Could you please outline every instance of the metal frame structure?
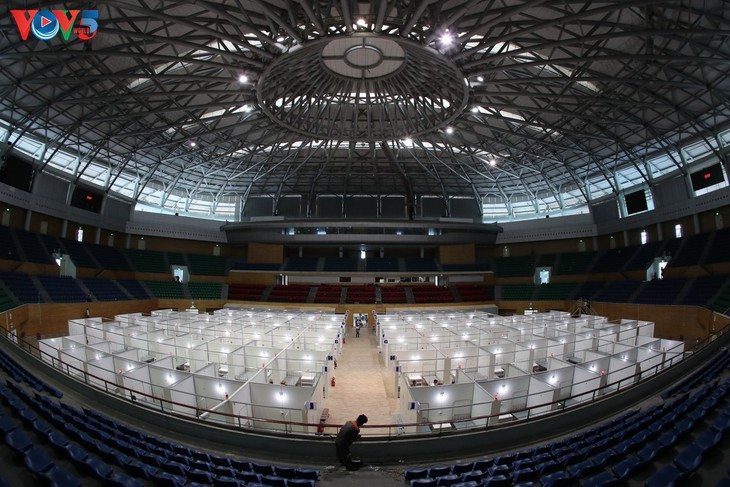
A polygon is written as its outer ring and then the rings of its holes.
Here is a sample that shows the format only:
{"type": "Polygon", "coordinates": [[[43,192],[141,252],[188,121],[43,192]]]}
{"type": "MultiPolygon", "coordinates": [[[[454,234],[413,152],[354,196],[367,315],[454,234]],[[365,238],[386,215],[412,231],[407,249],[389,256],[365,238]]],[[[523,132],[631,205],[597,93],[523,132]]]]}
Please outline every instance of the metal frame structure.
{"type": "Polygon", "coordinates": [[[580,2],[524,0],[418,0],[283,2],[273,0],[163,1],[102,0],[96,3],[99,29],[90,41],[73,34],[41,41],[31,33],[24,41],[8,10],[45,8],[45,3],[32,1],[8,1],[0,10],[0,137],[33,156],[39,173],[52,173],[72,182],[99,186],[108,194],[163,211],[238,220],[249,196],[301,197],[311,209],[318,195],[387,197],[400,194],[413,206],[423,196],[443,198],[445,215],[449,217],[452,198],[472,198],[480,210],[496,205],[513,217],[520,202],[536,215],[586,206],[591,201],[640,184],[648,187],[668,172],[689,173],[688,148],[701,144],[704,153],[727,166],[730,95],[730,12],[722,0],[580,2]]]}

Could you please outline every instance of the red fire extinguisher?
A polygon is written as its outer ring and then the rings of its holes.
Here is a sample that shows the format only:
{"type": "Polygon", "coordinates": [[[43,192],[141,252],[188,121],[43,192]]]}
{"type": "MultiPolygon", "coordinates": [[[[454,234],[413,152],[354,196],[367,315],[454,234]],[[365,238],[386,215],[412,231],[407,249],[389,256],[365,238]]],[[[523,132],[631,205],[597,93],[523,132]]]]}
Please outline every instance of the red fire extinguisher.
{"type": "Polygon", "coordinates": [[[331,379],[331,386],[334,387],[335,387],[336,381],[334,375],[331,379]]]}
{"type": "Polygon", "coordinates": [[[344,336],[342,339],[343,346],[345,343],[346,345],[346,340],[344,336]]]}

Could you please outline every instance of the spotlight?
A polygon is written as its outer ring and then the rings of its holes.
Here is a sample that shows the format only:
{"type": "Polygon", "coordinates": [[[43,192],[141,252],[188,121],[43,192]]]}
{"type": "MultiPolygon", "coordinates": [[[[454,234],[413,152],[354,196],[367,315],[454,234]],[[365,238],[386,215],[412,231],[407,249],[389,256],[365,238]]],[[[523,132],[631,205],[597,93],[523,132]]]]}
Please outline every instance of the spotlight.
{"type": "Polygon", "coordinates": [[[247,75],[243,74],[240,74],[238,78],[239,83],[246,84],[244,83],[248,83],[249,79],[247,75]]]}

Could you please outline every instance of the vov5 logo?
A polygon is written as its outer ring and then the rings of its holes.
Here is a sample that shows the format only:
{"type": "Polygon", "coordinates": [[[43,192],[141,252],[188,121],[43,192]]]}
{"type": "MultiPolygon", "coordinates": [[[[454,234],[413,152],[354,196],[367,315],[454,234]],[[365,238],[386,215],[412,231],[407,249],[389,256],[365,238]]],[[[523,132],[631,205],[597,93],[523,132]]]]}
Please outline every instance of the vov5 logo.
{"type": "Polygon", "coordinates": [[[37,38],[44,41],[48,41],[55,37],[60,31],[64,40],[68,40],[72,31],[83,41],[90,40],[96,36],[98,27],[98,10],[10,10],[17,26],[23,41],[27,40],[30,31],[37,38]],[[78,25],[74,26],[78,18],[78,25]]]}

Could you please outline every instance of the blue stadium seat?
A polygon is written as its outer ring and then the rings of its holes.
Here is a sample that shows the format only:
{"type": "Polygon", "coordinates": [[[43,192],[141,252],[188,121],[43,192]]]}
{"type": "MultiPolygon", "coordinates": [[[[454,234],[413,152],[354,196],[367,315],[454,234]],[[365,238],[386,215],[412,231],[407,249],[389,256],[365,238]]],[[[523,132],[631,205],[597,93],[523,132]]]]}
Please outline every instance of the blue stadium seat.
{"type": "Polygon", "coordinates": [[[410,480],[422,478],[429,478],[429,470],[426,468],[414,468],[412,469],[408,469],[404,471],[405,481],[409,482],[410,480]]]}
{"type": "Polygon", "coordinates": [[[540,482],[543,487],[556,487],[572,485],[574,483],[574,479],[566,472],[561,470],[541,476],[540,482]]]}
{"type": "Polygon", "coordinates": [[[479,483],[489,475],[488,472],[483,472],[480,470],[472,470],[471,472],[467,472],[462,474],[462,482],[475,481],[479,483]]]}
{"type": "Polygon", "coordinates": [[[437,482],[435,479],[427,478],[420,478],[418,479],[414,479],[410,481],[410,486],[413,487],[437,487],[437,482]]]}
{"type": "Polygon", "coordinates": [[[605,487],[617,485],[619,484],[619,481],[613,477],[611,473],[607,471],[604,471],[592,476],[585,479],[581,482],[581,487],[605,487]]]}
{"type": "Polygon", "coordinates": [[[301,468],[296,468],[296,478],[303,479],[318,480],[320,475],[320,471],[315,469],[301,468]]]}
{"type": "Polygon", "coordinates": [[[244,482],[233,477],[225,476],[217,476],[213,478],[213,485],[217,487],[242,487],[246,485],[244,482]]]}
{"type": "Polygon", "coordinates": [[[673,462],[676,467],[683,473],[688,475],[693,473],[701,466],[703,459],[703,450],[698,446],[691,444],[678,453],[673,462]]]}
{"type": "Polygon", "coordinates": [[[287,479],[273,475],[261,475],[261,482],[269,486],[274,487],[287,487],[287,479]]]}
{"type": "Polygon", "coordinates": [[[24,463],[30,472],[39,477],[50,470],[54,465],[53,459],[39,447],[34,446],[25,451],[24,456],[24,463]]]}
{"type": "Polygon", "coordinates": [[[673,487],[685,479],[685,475],[672,465],[667,464],[658,470],[646,480],[645,487],[673,487]]]}
{"type": "Polygon", "coordinates": [[[287,482],[287,487],[315,487],[315,481],[311,479],[288,479],[287,482]]]}
{"type": "Polygon", "coordinates": [[[451,474],[451,470],[450,466],[435,466],[428,469],[428,477],[436,479],[435,478],[451,474]]]}
{"type": "Polygon", "coordinates": [[[151,479],[155,477],[159,470],[158,468],[139,461],[134,461],[126,467],[127,471],[134,476],[146,479],[151,479]]]}
{"type": "Polygon", "coordinates": [[[102,482],[106,482],[114,472],[111,466],[95,455],[90,455],[82,462],[86,469],[88,471],[98,480],[102,482]]]}
{"type": "Polygon", "coordinates": [[[504,475],[495,475],[484,479],[483,483],[483,487],[504,487],[511,486],[512,482],[511,478],[504,475]]]}
{"type": "Polygon", "coordinates": [[[481,484],[480,483],[476,481],[463,481],[465,482],[460,482],[456,484],[454,484],[450,487],[477,487],[481,484]]]}
{"type": "Polygon", "coordinates": [[[635,472],[645,464],[640,458],[634,455],[630,455],[611,467],[611,471],[618,480],[625,480],[631,478],[635,472]]]}
{"type": "Polygon", "coordinates": [[[451,466],[451,473],[453,474],[460,475],[464,473],[469,472],[473,470],[473,462],[468,462],[470,463],[464,463],[456,464],[451,466]]]}
{"type": "Polygon", "coordinates": [[[17,429],[7,433],[5,436],[5,442],[20,458],[29,450],[34,447],[34,443],[30,436],[21,429],[17,429]]]}
{"type": "Polygon", "coordinates": [[[453,485],[461,482],[461,478],[460,475],[452,474],[441,476],[437,478],[437,487],[449,487],[453,485]]]}
{"type": "Polygon", "coordinates": [[[40,475],[51,487],[81,487],[82,483],[80,479],[61,466],[55,465],[40,475]]]}
{"type": "Polygon", "coordinates": [[[156,485],[166,487],[184,487],[187,483],[187,479],[183,476],[173,474],[166,472],[158,472],[151,479],[156,485]]]}
{"type": "Polygon", "coordinates": [[[275,476],[282,477],[287,479],[291,479],[296,478],[296,470],[294,467],[282,466],[275,466],[275,476]]]}
{"type": "Polygon", "coordinates": [[[143,487],[144,483],[140,480],[133,477],[123,472],[114,472],[107,482],[112,485],[119,487],[143,487]]]}

